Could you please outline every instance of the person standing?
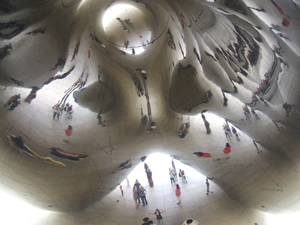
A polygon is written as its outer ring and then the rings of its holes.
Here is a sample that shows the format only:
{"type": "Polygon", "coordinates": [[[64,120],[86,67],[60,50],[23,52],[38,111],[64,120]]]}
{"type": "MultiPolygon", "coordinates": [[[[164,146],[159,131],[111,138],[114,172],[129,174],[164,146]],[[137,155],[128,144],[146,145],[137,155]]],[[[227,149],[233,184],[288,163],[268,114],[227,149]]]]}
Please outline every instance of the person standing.
{"type": "Polygon", "coordinates": [[[149,214],[155,214],[156,216],[157,221],[158,225],[163,225],[164,224],[163,221],[163,216],[162,218],[161,213],[167,212],[165,211],[160,211],[159,209],[155,209],[157,210],[153,213],[146,213],[149,214]]]}
{"type": "Polygon", "coordinates": [[[174,178],[175,177],[177,177],[177,174],[175,164],[173,158],[171,164],[172,162],[172,166],[173,170],[172,170],[174,178]]]}
{"type": "Polygon", "coordinates": [[[62,141],[69,143],[70,143],[69,138],[72,134],[72,126],[70,125],[69,124],[68,128],[65,129],[65,132],[66,136],[64,140],[62,141]]]}
{"type": "Polygon", "coordinates": [[[231,140],[230,135],[230,129],[228,125],[226,124],[224,124],[223,127],[224,133],[225,131],[225,135],[227,139],[227,140],[231,140]]]}
{"type": "Polygon", "coordinates": [[[209,182],[207,178],[206,179],[207,192],[206,195],[209,195],[209,182]]]}
{"type": "Polygon", "coordinates": [[[147,169],[149,168],[146,162],[145,161],[144,166],[145,171],[147,174],[147,169]]]}
{"type": "Polygon", "coordinates": [[[88,53],[88,58],[90,58],[91,54],[91,50],[89,48],[88,53]]]}
{"type": "Polygon", "coordinates": [[[187,182],[184,170],[181,170],[180,168],[179,172],[181,175],[181,176],[183,183],[187,183],[187,182]]]}
{"type": "Polygon", "coordinates": [[[225,155],[226,154],[227,155],[226,159],[229,159],[230,158],[231,148],[230,144],[228,143],[226,143],[226,146],[223,151],[225,155]]]}
{"type": "Polygon", "coordinates": [[[57,105],[54,106],[54,111],[53,118],[54,120],[57,115],[57,119],[59,119],[60,111],[61,111],[59,106],[57,105]]]}
{"type": "Polygon", "coordinates": [[[147,172],[147,176],[150,187],[153,187],[154,186],[152,178],[152,173],[150,169],[148,167],[147,172]]]}
{"type": "Polygon", "coordinates": [[[134,188],[135,186],[138,192],[139,190],[141,185],[137,179],[136,180],[134,186],[134,188]]]}
{"type": "Polygon", "coordinates": [[[119,186],[122,196],[124,196],[123,191],[123,189],[122,185],[119,186]]]}
{"type": "Polygon", "coordinates": [[[210,125],[208,121],[206,119],[204,122],[206,128],[207,134],[210,134],[211,132],[210,125]]]}
{"type": "Polygon", "coordinates": [[[139,193],[139,195],[142,200],[143,206],[148,205],[148,203],[146,197],[146,188],[145,190],[143,186],[141,186],[138,195],[139,193]]]}
{"type": "Polygon", "coordinates": [[[205,116],[202,112],[201,115],[205,126],[206,128],[207,134],[210,134],[211,132],[210,125],[208,121],[207,121],[205,116]]]}
{"type": "Polygon", "coordinates": [[[16,101],[15,99],[11,105],[10,109],[9,110],[13,111],[20,103],[21,105],[21,103],[20,99],[17,99],[16,101]]]}
{"type": "Polygon", "coordinates": [[[174,175],[173,172],[171,168],[169,168],[169,174],[172,187],[174,182],[175,185],[174,175]]]}
{"type": "Polygon", "coordinates": [[[232,131],[233,133],[236,137],[237,141],[240,141],[240,139],[236,129],[234,129],[236,128],[232,126],[232,131]]]}
{"type": "Polygon", "coordinates": [[[97,116],[99,126],[100,125],[102,125],[102,127],[103,127],[107,126],[103,123],[107,121],[103,120],[105,121],[102,120],[101,112],[99,112],[97,116]]]}
{"type": "Polygon", "coordinates": [[[138,192],[135,186],[133,188],[133,198],[137,209],[138,208],[139,208],[140,203],[140,199],[138,193],[138,192]]]}
{"type": "Polygon", "coordinates": [[[21,97],[19,93],[18,95],[15,95],[9,98],[9,99],[3,106],[5,107],[10,105],[14,102],[18,101],[20,98],[21,97]]]}
{"type": "Polygon", "coordinates": [[[180,205],[181,203],[181,199],[180,195],[181,197],[181,192],[180,188],[178,184],[176,184],[176,186],[175,193],[178,200],[177,204],[180,205]]]}

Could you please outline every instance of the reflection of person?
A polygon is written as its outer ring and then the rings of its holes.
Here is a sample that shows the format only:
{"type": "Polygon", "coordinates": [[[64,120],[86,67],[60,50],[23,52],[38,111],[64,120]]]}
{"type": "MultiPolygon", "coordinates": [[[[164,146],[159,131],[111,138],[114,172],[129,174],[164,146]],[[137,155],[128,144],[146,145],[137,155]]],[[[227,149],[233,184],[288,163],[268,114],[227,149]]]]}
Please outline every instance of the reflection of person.
{"type": "Polygon", "coordinates": [[[85,154],[79,154],[66,152],[59,148],[55,147],[51,147],[50,150],[51,150],[51,154],[52,154],[58,157],[68,159],[74,161],[78,161],[83,159],[89,156],[85,154]]]}
{"type": "Polygon", "coordinates": [[[145,171],[147,174],[147,169],[149,168],[146,162],[145,161],[144,166],[145,171]]]}
{"type": "Polygon", "coordinates": [[[21,102],[19,98],[18,100],[14,100],[9,110],[11,110],[11,111],[15,109],[20,103],[21,105],[21,102]]]}
{"type": "Polygon", "coordinates": [[[185,126],[184,125],[183,123],[182,123],[179,128],[177,132],[181,134],[182,134],[183,131],[185,126]]]}
{"type": "Polygon", "coordinates": [[[16,95],[15,95],[9,98],[9,99],[3,106],[5,107],[11,104],[15,101],[16,101],[20,99],[20,94],[16,95]]]}
{"type": "Polygon", "coordinates": [[[119,186],[122,196],[124,196],[122,185],[119,186]]]}
{"type": "Polygon", "coordinates": [[[200,157],[207,158],[211,158],[212,157],[211,154],[207,153],[199,152],[194,152],[193,155],[194,153],[197,157],[202,158],[200,157]]]}
{"type": "Polygon", "coordinates": [[[175,193],[178,200],[178,204],[177,202],[178,205],[181,204],[181,199],[180,195],[181,197],[181,192],[180,188],[178,184],[176,184],[176,186],[175,193]]]}
{"type": "Polygon", "coordinates": [[[53,117],[54,120],[57,115],[57,119],[59,119],[60,112],[61,110],[59,106],[57,105],[55,105],[53,117]]]}
{"type": "Polygon", "coordinates": [[[209,195],[209,183],[208,179],[206,179],[207,193],[205,194],[209,195]]]}
{"type": "Polygon", "coordinates": [[[133,198],[137,209],[139,206],[140,202],[140,200],[136,187],[133,187],[133,198]],[[138,200],[139,202],[137,202],[138,200]]]}
{"type": "Polygon", "coordinates": [[[134,186],[134,188],[135,186],[138,191],[141,185],[137,179],[136,180],[134,186]]]}
{"type": "Polygon", "coordinates": [[[172,187],[173,186],[173,182],[175,185],[174,174],[171,168],[169,168],[169,175],[172,187]]]}
{"type": "Polygon", "coordinates": [[[228,143],[226,143],[226,146],[223,151],[225,155],[226,154],[227,155],[226,159],[229,159],[230,158],[231,148],[230,144],[228,143]]]}
{"type": "Polygon", "coordinates": [[[141,185],[139,192],[138,193],[139,195],[142,200],[143,206],[148,205],[148,203],[146,197],[146,189],[142,186],[141,185]]]}
{"type": "Polygon", "coordinates": [[[179,169],[179,175],[182,179],[183,183],[187,183],[187,182],[184,170],[179,169]]]}
{"type": "Polygon", "coordinates": [[[150,169],[148,167],[147,172],[147,176],[150,187],[153,187],[154,183],[153,185],[152,174],[152,173],[150,169]]]}
{"type": "Polygon", "coordinates": [[[62,141],[69,143],[70,142],[68,138],[69,137],[72,135],[72,126],[70,125],[69,124],[68,128],[65,129],[65,132],[66,136],[64,140],[62,141]]]}
{"type": "Polygon", "coordinates": [[[152,225],[153,223],[153,222],[151,219],[150,221],[148,217],[147,217],[143,219],[144,223],[141,225],[152,225]]]}
{"type": "Polygon", "coordinates": [[[162,218],[161,213],[167,212],[165,210],[163,211],[158,210],[160,209],[155,209],[157,210],[153,213],[146,213],[148,214],[152,214],[156,215],[156,217],[158,225],[164,224],[163,221],[163,216],[162,218]]]}
{"type": "Polygon", "coordinates": [[[188,134],[190,126],[190,122],[186,122],[188,123],[185,123],[185,130],[188,134]]]}

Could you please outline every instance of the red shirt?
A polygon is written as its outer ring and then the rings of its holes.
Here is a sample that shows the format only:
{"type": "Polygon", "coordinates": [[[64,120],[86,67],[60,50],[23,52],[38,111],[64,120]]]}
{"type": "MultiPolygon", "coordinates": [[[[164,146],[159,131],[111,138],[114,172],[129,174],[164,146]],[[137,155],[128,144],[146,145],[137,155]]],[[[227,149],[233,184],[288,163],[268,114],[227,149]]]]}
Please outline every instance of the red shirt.
{"type": "Polygon", "coordinates": [[[229,154],[231,151],[231,147],[229,146],[230,147],[225,147],[223,151],[225,155],[226,154],[229,154]]]}
{"type": "Polygon", "coordinates": [[[180,188],[176,188],[175,193],[176,191],[176,195],[178,198],[181,194],[180,188]]]}
{"type": "Polygon", "coordinates": [[[72,134],[72,130],[69,130],[68,128],[64,130],[66,131],[65,132],[67,136],[71,136],[72,134]]]}

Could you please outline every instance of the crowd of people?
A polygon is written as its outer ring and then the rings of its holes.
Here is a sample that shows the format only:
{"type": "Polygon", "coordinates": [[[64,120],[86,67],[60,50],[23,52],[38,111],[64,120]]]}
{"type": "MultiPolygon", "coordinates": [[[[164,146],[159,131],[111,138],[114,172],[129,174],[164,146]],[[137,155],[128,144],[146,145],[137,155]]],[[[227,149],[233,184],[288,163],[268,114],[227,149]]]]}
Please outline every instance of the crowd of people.
{"type": "Polygon", "coordinates": [[[186,122],[188,123],[182,123],[179,128],[177,132],[179,133],[179,137],[182,138],[184,138],[189,132],[190,126],[190,122],[186,122]]]}

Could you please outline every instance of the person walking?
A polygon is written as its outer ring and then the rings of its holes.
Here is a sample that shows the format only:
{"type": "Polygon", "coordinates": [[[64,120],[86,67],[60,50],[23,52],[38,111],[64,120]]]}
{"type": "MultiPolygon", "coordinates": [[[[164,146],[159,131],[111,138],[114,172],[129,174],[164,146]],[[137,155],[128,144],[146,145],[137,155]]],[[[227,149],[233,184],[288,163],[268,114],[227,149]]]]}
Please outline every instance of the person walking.
{"type": "Polygon", "coordinates": [[[69,138],[72,134],[72,129],[73,129],[71,125],[69,125],[68,128],[65,129],[65,132],[66,136],[64,140],[62,141],[69,143],[70,143],[69,138]]]}
{"type": "Polygon", "coordinates": [[[181,203],[181,199],[180,195],[181,197],[181,192],[180,188],[178,184],[176,184],[176,186],[175,193],[178,200],[177,204],[180,205],[181,203]]]}
{"type": "Polygon", "coordinates": [[[134,185],[133,190],[133,198],[137,209],[138,207],[139,209],[140,201],[140,200],[137,189],[134,185]]]}
{"type": "Polygon", "coordinates": [[[148,214],[152,214],[156,215],[156,217],[158,225],[163,225],[164,223],[163,222],[163,218],[161,214],[162,213],[166,212],[166,210],[162,211],[161,211],[158,209],[156,209],[154,213],[146,213],[148,214]]]}
{"type": "Polygon", "coordinates": [[[146,197],[146,189],[142,186],[141,185],[139,192],[138,191],[139,196],[142,200],[143,206],[148,205],[148,203],[146,197]]]}
{"type": "Polygon", "coordinates": [[[124,196],[123,189],[122,185],[119,186],[122,196],[124,196]]]}

